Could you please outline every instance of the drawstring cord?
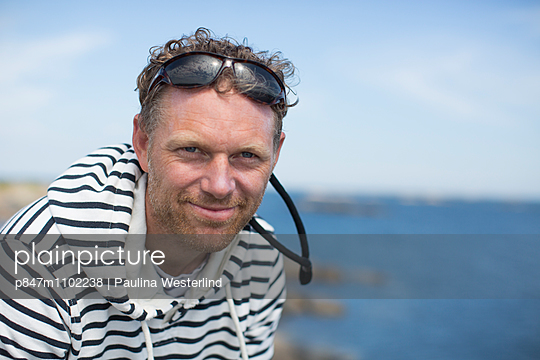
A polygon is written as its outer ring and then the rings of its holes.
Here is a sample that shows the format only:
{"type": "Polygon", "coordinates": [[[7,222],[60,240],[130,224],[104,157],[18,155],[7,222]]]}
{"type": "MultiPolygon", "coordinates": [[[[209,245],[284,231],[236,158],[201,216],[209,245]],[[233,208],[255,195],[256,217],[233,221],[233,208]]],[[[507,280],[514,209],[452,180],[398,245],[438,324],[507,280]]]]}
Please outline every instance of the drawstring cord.
{"type": "MultiPolygon", "coordinates": [[[[249,360],[246,346],[245,341],[242,330],[240,325],[238,316],[235,309],[235,305],[232,296],[230,285],[231,284],[227,283],[226,288],[226,299],[228,303],[232,320],[233,320],[235,327],[236,334],[239,341],[242,360],[249,360]]],[[[147,322],[144,319],[141,323],[141,327],[145,338],[146,349],[147,347],[148,360],[154,360],[153,351],[153,346],[149,329],[147,322]]]]}
{"type": "Polygon", "coordinates": [[[142,330],[145,338],[146,348],[147,348],[148,360],[154,360],[153,351],[153,343],[152,345],[151,335],[146,320],[143,320],[141,323],[142,330]]]}
{"type": "Polygon", "coordinates": [[[238,317],[235,308],[234,302],[232,298],[232,295],[230,287],[230,283],[226,283],[226,298],[229,306],[231,317],[235,325],[236,332],[240,345],[241,354],[242,356],[242,360],[249,360],[247,353],[247,350],[242,330],[241,329],[238,317]]]}

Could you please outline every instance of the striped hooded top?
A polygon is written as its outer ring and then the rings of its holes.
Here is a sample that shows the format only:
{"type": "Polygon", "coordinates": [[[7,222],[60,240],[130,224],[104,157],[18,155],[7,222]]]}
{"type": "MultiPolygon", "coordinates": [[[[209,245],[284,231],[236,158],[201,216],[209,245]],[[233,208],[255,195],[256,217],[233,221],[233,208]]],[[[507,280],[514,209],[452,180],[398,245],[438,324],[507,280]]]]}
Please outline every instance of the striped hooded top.
{"type": "MultiPolygon", "coordinates": [[[[205,266],[197,275],[198,285],[190,287],[182,298],[173,298],[165,293],[160,279],[151,263],[134,265],[115,257],[119,251],[144,250],[144,234],[134,233],[133,221],[137,212],[137,200],[144,199],[144,173],[131,146],[124,144],[101,148],[76,162],[50,185],[47,195],[21,210],[6,223],[1,230],[0,277],[0,356],[24,359],[242,359],[271,359],[273,354],[273,341],[285,296],[285,279],[282,256],[248,225],[240,232],[226,249],[210,255],[205,266]],[[58,262],[46,257],[63,252],[74,255],[72,261],[58,262]],[[98,261],[88,263],[83,259],[84,249],[93,254],[106,254],[98,261]],[[23,251],[43,260],[24,263],[23,251]],[[154,279],[156,286],[136,287],[143,279],[154,279]],[[26,287],[12,288],[17,280],[27,279],[26,287]],[[103,286],[112,278],[123,280],[113,286],[103,286]],[[30,286],[32,278],[39,281],[41,286],[30,286]],[[17,275],[12,274],[18,261],[17,275]]],[[[267,230],[274,230],[265,222],[256,216],[257,221],[267,230]]]]}

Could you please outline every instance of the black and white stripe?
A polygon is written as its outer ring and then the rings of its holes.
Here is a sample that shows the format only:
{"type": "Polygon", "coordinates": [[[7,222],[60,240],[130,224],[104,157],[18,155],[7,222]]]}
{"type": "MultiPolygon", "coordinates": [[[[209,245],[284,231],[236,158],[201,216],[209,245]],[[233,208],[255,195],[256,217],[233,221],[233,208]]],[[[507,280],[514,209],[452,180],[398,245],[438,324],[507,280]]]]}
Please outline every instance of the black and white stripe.
{"type": "MultiPolygon", "coordinates": [[[[147,349],[141,323],[142,319],[148,324],[155,359],[240,359],[240,347],[225,295],[225,289],[221,288],[193,302],[176,299],[150,301],[129,299],[124,291],[97,297],[83,294],[80,298],[48,299],[5,299],[0,302],[0,357],[20,359],[147,359],[147,349]],[[175,314],[167,314],[173,308],[175,314]]],[[[89,235],[109,234],[120,240],[128,232],[133,205],[135,184],[143,173],[135,154],[128,144],[102,148],[77,162],[51,184],[47,195],[20,211],[2,227],[0,238],[7,247],[7,235],[29,244],[33,242],[40,249],[69,246],[60,234],[89,235]]],[[[229,283],[250,359],[270,359],[273,354],[273,339],[280,316],[285,294],[283,264],[281,255],[260,236],[248,235],[252,230],[246,227],[223,270],[222,279],[229,283]]],[[[69,266],[46,269],[53,275],[72,272],[69,266]]],[[[268,227],[261,219],[261,225],[268,227]]]]}

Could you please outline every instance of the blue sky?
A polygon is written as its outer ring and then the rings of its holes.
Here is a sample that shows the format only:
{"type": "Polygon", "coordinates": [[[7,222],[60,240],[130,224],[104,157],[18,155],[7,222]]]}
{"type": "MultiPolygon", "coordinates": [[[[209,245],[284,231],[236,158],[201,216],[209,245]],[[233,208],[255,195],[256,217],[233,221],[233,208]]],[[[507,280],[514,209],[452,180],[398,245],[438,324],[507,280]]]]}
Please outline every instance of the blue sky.
{"type": "Polygon", "coordinates": [[[352,192],[360,194],[540,200],[540,6],[537,2],[515,1],[383,1],[379,2],[347,1],[276,1],[269,3],[241,1],[163,1],[155,3],[134,1],[1,1],[0,6],[0,154],[0,179],[50,181],[74,161],[98,147],[131,140],[131,120],[139,109],[134,80],[146,63],[149,48],[204,26],[223,36],[227,34],[241,40],[246,37],[250,44],[261,50],[279,50],[297,66],[300,83],[295,87],[301,103],[289,112],[284,127],[287,137],[276,173],[287,188],[307,191],[352,192]]]}

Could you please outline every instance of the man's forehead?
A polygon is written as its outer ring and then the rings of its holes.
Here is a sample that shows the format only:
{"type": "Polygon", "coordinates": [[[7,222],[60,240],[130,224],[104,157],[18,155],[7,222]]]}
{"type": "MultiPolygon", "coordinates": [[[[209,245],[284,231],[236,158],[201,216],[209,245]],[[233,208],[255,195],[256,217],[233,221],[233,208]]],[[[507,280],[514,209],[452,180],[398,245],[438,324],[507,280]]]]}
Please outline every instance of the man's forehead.
{"type": "Polygon", "coordinates": [[[232,142],[236,144],[251,142],[266,146],[272,143],[275,131],[274,113],[269,106],[258,104],[240,94],[233,93],[229,94],[220,94],[212,89],[195,90],[177,89],[170,89],[162,99],[162,107],[160,111],[160,121],[155,130],[162,139],[170,138],[172,142],[173,137],[183,142],[190,140],[202,143],[217,142],[215,143],[232,142]]]}
{"type": "Polygon", "coordinates": [[[172,118],[176,120],[187,120],[204,122],[208,122],[207,126],[212,126],[214,122],[230,122],[230,125],[236,128],[244,126],[273,127],[274,123],[274,114],[270,106],[258,103],[241,94],[234,92],[230,92],[223,94],[216,92],[213,88],[197,89],[182,89],[170,88],[163,98],[163,115],[167,118],[172,118]]]}

